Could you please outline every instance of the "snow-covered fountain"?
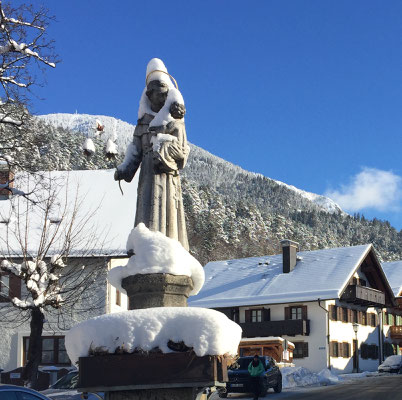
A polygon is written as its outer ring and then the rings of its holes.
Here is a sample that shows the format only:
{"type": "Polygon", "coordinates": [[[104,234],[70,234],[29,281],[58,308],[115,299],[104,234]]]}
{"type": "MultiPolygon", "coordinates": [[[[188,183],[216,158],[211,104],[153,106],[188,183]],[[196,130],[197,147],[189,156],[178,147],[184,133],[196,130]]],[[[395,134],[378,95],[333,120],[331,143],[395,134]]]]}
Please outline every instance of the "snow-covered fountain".
{"type": "Polygon", "coordinates": [[[185,108],[183,98],[161,60],[153,58],[147,66],[146,85],[140,103],[137,127],[122,164],[117,169],[114,179],[130,181],[141,164],[138,192],[135,227],[127,239],[127,251],[131,256],[126,267],[113,268],[109,273],[109,282],[129,297],[129,311],[101,316],[76,325],[66,334],[66,347],[71,361],[80,365],[79,385],[83,391],[106,391],[106,400],[135,399],[145,399],[194,400],[202,388],[222,385],[227,379],[227,364],[236,353],[241,337],[241,328],[223,314],[214,310],[187,307],[187,296],[198,294],[203,285],[205,277],[201,264],[188,252],[188,245],[179,175],[178,171],[185,166],[189,151],[184,124],[185,108]]]}

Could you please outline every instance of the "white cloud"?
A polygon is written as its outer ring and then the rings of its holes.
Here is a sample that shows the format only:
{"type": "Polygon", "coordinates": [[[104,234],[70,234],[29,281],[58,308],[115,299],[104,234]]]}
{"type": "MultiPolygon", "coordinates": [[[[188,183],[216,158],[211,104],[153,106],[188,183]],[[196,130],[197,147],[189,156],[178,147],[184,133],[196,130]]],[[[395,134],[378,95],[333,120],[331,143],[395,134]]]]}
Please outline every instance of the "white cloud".
{"type": "Polygon", "coordinates": [[[386,171],[373,168],[364,167],[361,172],[351,178],[350,184],[345,185],[341,185],[340,190],[328,190],[325,195],[329,197],[339,204],[345,211],[357,211],[368,208],[383,211],[396,211],[399,207],[399,203],[402,198],[402,178],[391,171],[386,171]]]}

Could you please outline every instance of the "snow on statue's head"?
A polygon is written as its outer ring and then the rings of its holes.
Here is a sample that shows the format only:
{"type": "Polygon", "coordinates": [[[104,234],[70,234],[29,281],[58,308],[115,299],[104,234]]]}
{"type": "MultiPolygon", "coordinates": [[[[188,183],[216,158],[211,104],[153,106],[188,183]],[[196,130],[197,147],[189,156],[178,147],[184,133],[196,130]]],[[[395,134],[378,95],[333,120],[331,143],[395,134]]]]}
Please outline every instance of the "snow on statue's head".
{"type": "MultiPolygon", "coordinates": [[[[138,119],[142,118],[145,114],[157,115],[163,111],[163,114],[166,114],[166,110],[162,108],[168,108],[167,112],[171,114],[172,118],[179,119],[184,117],[185,111],[184,102],[179,91],[178,92],[176,80],[168,73],[167,69],[162,60],[154,58],[147,64],[146,77],[146,86],[141,96],[140,105],[138,112],[138,119]],[[176,99],[181,100],[179,104],[176,99]],[[173,102],[178,103],[172,106],[173,102]],[[172,80],[174,81],[176,88],[173,84],[172,80]]],[[[165,116],[161,119],[166,120],[166,116],[165,116]]]]}

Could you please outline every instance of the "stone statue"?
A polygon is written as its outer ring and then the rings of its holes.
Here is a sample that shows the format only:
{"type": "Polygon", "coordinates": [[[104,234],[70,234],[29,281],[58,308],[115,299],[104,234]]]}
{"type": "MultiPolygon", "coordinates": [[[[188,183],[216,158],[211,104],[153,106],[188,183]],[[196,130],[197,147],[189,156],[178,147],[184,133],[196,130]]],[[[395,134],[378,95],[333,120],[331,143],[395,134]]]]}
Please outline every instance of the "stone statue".
{"type": "Polygon", "coordinates": [[[134,133],[132,143],[128,146],[123,163],[117,167],[114,179],[131,182],[137,170],[141,166],[139,179],[135,226],[142,222],[151,230],[161,232],[167,236],[178,240],[187,251],[189,249],[186,228],[179,172],[185,165],[190,151],[187,141],[184,121],[185,109],[184,102],[179,90],[175,88],[165,66],[160,59],[152,59],[147,66],[146,85],[141,98],[138,114],[138,120],[134,133]]]}

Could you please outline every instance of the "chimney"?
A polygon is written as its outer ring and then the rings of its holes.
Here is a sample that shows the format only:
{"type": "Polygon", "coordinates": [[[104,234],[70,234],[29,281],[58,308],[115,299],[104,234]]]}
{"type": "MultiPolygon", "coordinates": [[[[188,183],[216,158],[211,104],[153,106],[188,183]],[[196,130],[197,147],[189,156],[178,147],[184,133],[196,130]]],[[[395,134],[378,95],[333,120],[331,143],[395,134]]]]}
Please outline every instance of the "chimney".
{"type": "MultiPolygon", "coordinates": [[[[13,186],[14,173],[11,171],[10,167],[7,162],[3,161],[0,161],[0,184],[5,185],[8,181],[9,183],[8,187],[12,188],[13,186]]],[[[6,200],[10,198],[12,193],[8,190],[3,188],[4,189],[0,189],[0,200],[6,200]]]]}
{"type": "Polygon", "coordinates": [[[297,262],[297,258],[296,254],[299,248],[299,244],[296,242],[289,240],[285,239],[280,242],[282,247],[283,261],[283,273],[288,273],[292,271],[295,267],[297,262]]]}

